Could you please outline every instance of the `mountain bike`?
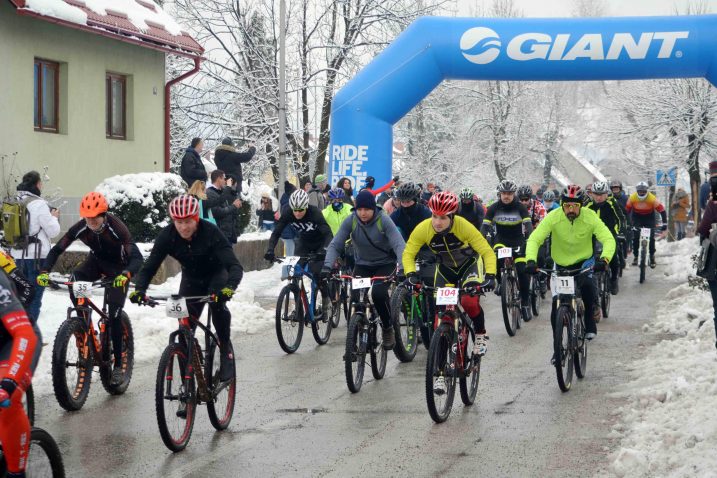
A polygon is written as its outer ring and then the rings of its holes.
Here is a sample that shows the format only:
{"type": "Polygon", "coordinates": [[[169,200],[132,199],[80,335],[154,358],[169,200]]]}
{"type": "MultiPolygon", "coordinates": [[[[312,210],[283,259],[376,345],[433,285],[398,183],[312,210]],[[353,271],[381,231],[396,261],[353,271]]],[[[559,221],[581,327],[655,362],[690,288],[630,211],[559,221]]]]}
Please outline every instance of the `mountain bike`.
{"type": "Polygon", "coordinates": [[[639,268],[640,272],[639,279],[639,283],[644,283],[647,264],[646,258],[649,245],[650,238],[653,233],[653,229],[644,227],[640,228],[634,227],[634,233],[639,233],[640,237],[639,246],[639,268]]]}
{"type": "Polygon", "coordinates": [[[385,373],[387,358],[387,350],[383,348],[383,331],[380,318],[371,298],[371,289],[375,282],[395,282],[395,272],[389,276],[378,276],[363,278],[346,275],[341,275],[340,278],[350,281],[352,291],[359,291],[359,298],[357,302],[352,302],[352,313],[347,332],[344,358],[346,382],[349,390],[353,393],[359,392],[362,386],[366,361],[366,354],[369,353],[372,373],[375,379],[382,379],[385,373]]]}
{"type": "Polygon", "coordinates": [[[422,282],[412,288],[402,284],[398,285],[391,296],[391,319],[394,327],[396,338],[396,345],[393,352],[401,362],[409,362],[413,360],[418,350],[419,334],[424,346],[428,349],[433,328],[433,324],[429,314],[428,300],[422,282]]]}
{"type": "Polygon", "coordinates": [[[310,324],[315,341],[321,346],[328,342],[332,329],[331,317],[334,315],[333,306],[343,306],[340,302],[332,303],[326,283],[319,285],[310,270],[309,262],[320,257],[316,255],[311,255],[307,257],[279,257],[274,260],[288,266],[288,277],[289,283],[283,287],[277,300],[275,322],[276,333],[280,347],[288,354],[294,353],[299,347],[302,339],[304,326],[310,324]],[[306,290],[310,289],[310,299],[306,290]]]}
{"type": "Polygon", "coordinates": [[[521,303],[517,273],[515,265],[514,256],[520,252],[520,247],[506,247],[502,244],[497,244],[493,247],[497,252],[497,256],[500,263],[500,275],[501,279],[500,284],[501,308],[506,330],[509,336],[515,336],[522,323],[521,303]]]}
{"type": "MultiPolygon", "coordinates": [[[[330,311],[330,316],[331,326],[334,328],[338,327],[342,315],[348,323],[349,318],[350,296],[350,284],[345,280],[335,277],[327,283],[327,289],[329,298],[331,302],[330,311]]],[[[349,273],[349,269],[342,265],[341,270],[344,275],[349,273]]]]}
{"type": "Polygon", "coordinates": [[[574,371],[578,378],[584,378],[586,373],[588,341],[585,337],[586,333],[585,324],[585,310],[583,302],[580,296],[580,288],[575,286],[577,281],[581,276],[588,274],[593,270],[592,266],[586,268],[567,270],[569,269],[560,269],[552,272],[552,281],[553,299],[555,307],[553,334],[553,362],[559,387],[564,392],[570,391],[574,371]]]}
{"type": "MultiPolygon", "coordinates": [[[[46,431],[40,428],[32,427],[30,435],[30,446],[29,453],[27,457],[25,473],[27,477],[40,477],[65,478],[65,473],[64,466],[61,453],[57,444],[51,435],[46,431]]],[[[0,477],[4,478],[7,473],[6,464],[2,447],[0,442],[0,477]]],[[[5,413],[1,407],[0,413],[5,413]]]]}
{"type": "Polygon", "coordinates": [[[82,408],[89,394],[92,373],[94,366],[98,366],[102,384],[106,391],[112,395],[121,395],[127,390],[132,376],[134,355],[133,331],[128,315],[122,310],[119,319],[123,331],[122,338],[121,366],[124,373],[124,380],[118,385],[111,384],[111,376],[115,360],[112,345],[110,325],[111,321],[107,311],[107,298],[106,291],[103,305],[101,309],[92,301],[92,291],[109,286],[111,281],[104,279],[94,282],[49,280],[50,287],[58,289],[62,286],[67,288],[71,299],[75,299],[75,304],[67,309],[67,318],[60,326],[54,339],[51,370],[54,393],[61,407],[69,411],[76,411],[82,408]],[[95,327],[92,317],[93,310],[99,317],[98,328],[95,327]]]}
{"type": "Polygon", "coordinates": [[[530,286],[529,293],[532,311],[534,316],[538,316],[539,315],[542,302],[545,297],[545,293],[542,292],[541,287],[540,276],[536,275],[533,275],[530,280],[530,286]]]}
{"type": "Polygon", "coordinates": [[[465,294],[482,294],[480,286],[470,286],[458,289],[447,283],[446,287],[435,288],[425,287],[436,292],[436,314],[434,319],[435,329],[430,344],[426,366],[425,387],[427,405],[430,416],[437,423],[442,423],[449,417],[454,399],[456,379],[458,378],[461,398],[465,406],[474,404],[480,377],[481,356],[473,356],[473,346],[475,342],[475,332],[471,321],[460,303],[460,295],[465,294]],[[438,382],[443,382],[443,387],[436,387],[438,382]]]}
{"type": "Polygon", "coordinates": [[[595,280],[596,280],[599,297],[599,305],[601,308],[603,318],[608,318],[610,309],[611,299],[611,290],[610,281],[611,271],[609,266],[604,270],[595,272],[595,280]]]}
{"type": "Polygon", "coordinates": [[[193,428],[197,404],[206,403],[210,422],[217,431],[225,430],[230,424],[235,406],[236,388],[236,375],[233,348],[231,342],[227,345],[232,358],[233,377],[225,382],[219,379],[220,361],[220,341],[212,331],[212,312],[208,311],[206,325],[201,322],[199,317],[190,316],[187,302],[206,303],[216,300],[214,295],[187,297],[173,295],[168,298],[150,297],[147,305],[153,307],[165,302],[167,316],[178,320],[178,329],[169,335],[169,343],[160,358],[156,377],[155,400],[157,420],[161,437],[165,445],[174,453],[183,450],[189,442],[193,428]],[[204,332],[205,343],[204,350],[195,335],[198,327],[204,332]]]}

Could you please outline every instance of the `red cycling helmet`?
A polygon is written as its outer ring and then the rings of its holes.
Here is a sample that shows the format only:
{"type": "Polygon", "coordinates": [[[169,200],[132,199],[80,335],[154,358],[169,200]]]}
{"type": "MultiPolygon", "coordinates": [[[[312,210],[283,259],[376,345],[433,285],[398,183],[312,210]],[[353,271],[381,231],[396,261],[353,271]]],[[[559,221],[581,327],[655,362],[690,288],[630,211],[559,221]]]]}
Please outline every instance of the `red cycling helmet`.
{"type": "Polygon", "coordinates": [[[199,222],[199,202],[196,197],[185,194],[177,197],[172,200],[169,205],[169,214],[173,220],[177,219],[192,218],[199,222]]]}
{"type": "Polygon", "coordinates": [[[583,189],[578,185],[572,184],[565,187],[562,192],[561,197],[561,202],[582,202],[584,197],[583,189]]]}
{"type": "Polygon", "coordinates": [[[443,216],[455,213],[457,211],[459,202],[456,194],[448,191],[441,191],[432,195],[428,202],[428,206],[432,213],[439,216],[443,216]]]}

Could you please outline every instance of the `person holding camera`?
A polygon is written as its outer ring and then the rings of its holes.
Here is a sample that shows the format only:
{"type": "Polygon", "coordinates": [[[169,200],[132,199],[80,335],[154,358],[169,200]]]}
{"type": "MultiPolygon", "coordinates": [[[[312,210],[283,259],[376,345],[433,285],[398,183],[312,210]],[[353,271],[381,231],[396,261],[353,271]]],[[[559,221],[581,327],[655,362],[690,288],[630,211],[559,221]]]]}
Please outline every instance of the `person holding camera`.
{"type": "Polygon", "coordinates": [[[250,161],[254,156],[256,152],[256,147],[249,142],[247,151],[243,152],[239,152],[235,146],[233,140],[229,137],[222,139],[222,144],[216,147],[214,161],[218,169],[223,170],[227,178],[231,178],[235,184],[231,186],[238,194],[242,192],[242,168],[241,164],[250,161]]]}

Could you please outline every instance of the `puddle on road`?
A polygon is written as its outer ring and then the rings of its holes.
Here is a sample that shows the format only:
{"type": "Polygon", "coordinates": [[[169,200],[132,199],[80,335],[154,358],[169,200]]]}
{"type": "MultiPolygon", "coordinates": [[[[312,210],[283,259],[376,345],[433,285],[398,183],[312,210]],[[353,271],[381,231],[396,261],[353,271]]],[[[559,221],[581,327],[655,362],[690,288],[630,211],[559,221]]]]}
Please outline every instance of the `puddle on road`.
{"type": "Polygon", "coordinates": [[[329,410],[325,408],[291,408],[289,409],[278,409],[277,412],[280,413],[290,413],[309,414],[314,415],[320,413],[325,413],[329,410]]]}

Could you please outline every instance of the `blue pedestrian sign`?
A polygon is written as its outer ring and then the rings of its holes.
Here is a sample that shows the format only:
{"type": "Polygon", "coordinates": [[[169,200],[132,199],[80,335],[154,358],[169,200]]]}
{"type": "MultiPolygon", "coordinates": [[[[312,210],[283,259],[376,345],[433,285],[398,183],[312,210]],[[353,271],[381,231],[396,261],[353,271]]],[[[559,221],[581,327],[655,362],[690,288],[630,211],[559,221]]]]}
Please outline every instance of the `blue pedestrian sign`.
{"type": "Polygon", "coordinates": [[[676,166],[668,170],[656,170],[656,182],[657,186],[676,186],[676,166]]]}

